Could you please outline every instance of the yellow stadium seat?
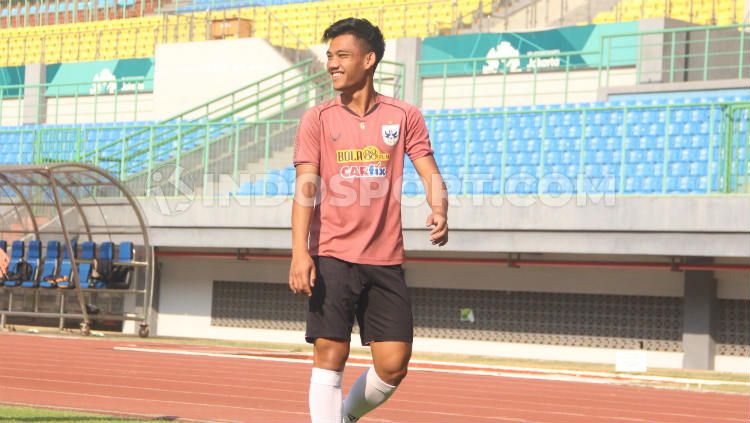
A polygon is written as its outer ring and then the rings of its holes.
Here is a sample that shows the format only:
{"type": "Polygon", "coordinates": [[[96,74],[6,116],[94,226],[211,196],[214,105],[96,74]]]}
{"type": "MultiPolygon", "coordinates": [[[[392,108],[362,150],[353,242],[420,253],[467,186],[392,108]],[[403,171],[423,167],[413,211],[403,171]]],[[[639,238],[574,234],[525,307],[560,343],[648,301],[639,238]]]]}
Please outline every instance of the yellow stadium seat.
{"type": "Polygon", "coordinates": [[[622,0],[609,11],[599,13],[592,21],[596,23],[613,22],[617,20],[628,21],[651,17],[664,17],[691,22],[698,24],[711,24],[715,22],[722,24],[730,24],[743,20],[741,10],[744,6],[744,0],[622,0]],[[736,7],[738,13],[734,12],[736,7]]]}
{"type": "Polygon", "coordinates": [[[325,0],[298,4],[263,7],[250,7],[223,11],[203,12],[181,15],[169,15],[99,21],[60,24],[26,28],[10,28],[0,32],[0,49],[5,38],[12,45],[0,60],[21,64],[26,60],[37,60],[42,54],[46,62],[104,59],[153,56],[156,44],[163,42],[181,42],[207,39],[205,25],[213,19],[232,19],[238,17],[253,20],[254,36],[267,37],[272,44],[298,47],[298,39],[307,44],[318,44],[322,30],[336,20],[350,16],[364,17],[380,27],[387,37],[434,35],[438,29],[451,28],[459,10],[466,24],[471,24],[475,13],[483,6],[485,14],[490,11],[491,2],[474,0],[438,0],[428,4],[421,0],[365,0],[358,2],[347,0],[325,0]],[[288,29],[279,23],[284,22],[288,29]]]}

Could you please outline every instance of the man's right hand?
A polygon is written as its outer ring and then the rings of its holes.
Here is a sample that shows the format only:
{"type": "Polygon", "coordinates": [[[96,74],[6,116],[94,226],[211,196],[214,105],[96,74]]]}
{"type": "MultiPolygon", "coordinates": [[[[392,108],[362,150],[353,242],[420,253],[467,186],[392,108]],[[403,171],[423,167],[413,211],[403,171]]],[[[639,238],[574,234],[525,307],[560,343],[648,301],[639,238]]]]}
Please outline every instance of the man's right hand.
{"type": "Polygon", "coordinates": [[[310,255],[306,253],[293,254],[290,268],[289,279],[289,287],[294,294],[303,293],[308,296],[312,296],[312,288],[315,284],[316,276],[316,270],[314,262],[310,255]]]}

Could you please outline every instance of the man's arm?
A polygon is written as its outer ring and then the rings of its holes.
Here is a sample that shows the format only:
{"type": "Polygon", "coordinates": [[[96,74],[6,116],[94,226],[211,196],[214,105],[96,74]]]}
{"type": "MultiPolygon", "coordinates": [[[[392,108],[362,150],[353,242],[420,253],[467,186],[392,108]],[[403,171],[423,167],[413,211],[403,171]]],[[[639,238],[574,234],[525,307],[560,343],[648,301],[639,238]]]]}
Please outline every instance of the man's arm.
{"type": "Polygon", "coordinates": [[[295,293],[304,293],[310,297],[311,289],[314,285],[316,276],[316,271],[314,263],[309,253],[308,246],[309,229],[314,207],[316,194],[318,189],[319,171],[317,166],[306,164],[301,164],[296,167],[296,176],[295,191],[292,209],[292,260],[289,277],[289,287],[295,293]]]}
{"type": "Polygon", "coordinates": [[[427,218],[426,227],[434,227],[430,233],[430,240],[433,245],[444,246],[448,241],[448,228],[447,221],[448,201],[447,190],[434,158],[431,154],[414,160],[413,164],[423,182],[428,202],[432,212],[427,218]]]}

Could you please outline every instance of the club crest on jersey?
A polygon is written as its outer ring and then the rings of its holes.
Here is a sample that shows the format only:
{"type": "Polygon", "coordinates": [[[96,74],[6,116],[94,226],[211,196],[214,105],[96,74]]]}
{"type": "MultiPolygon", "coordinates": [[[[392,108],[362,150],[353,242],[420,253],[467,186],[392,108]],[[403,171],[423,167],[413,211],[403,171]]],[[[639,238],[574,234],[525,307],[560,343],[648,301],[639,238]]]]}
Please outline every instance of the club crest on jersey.
{"type": "Polygon", "coordinates": [[[382,138],[385,144],[389,146],[394,146],[398,142],[399,136],[400,124],[390,124],[388,125],[382,125],[382,138]]]}

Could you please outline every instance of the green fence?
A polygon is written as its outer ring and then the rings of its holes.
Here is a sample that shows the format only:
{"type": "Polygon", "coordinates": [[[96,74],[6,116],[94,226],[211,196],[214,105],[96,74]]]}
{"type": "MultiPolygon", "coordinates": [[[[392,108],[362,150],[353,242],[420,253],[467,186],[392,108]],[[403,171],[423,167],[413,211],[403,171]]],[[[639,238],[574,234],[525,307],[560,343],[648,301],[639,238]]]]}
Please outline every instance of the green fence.
{"type": "MultiPolygon", "coordinates": [[[[748,161],[750,150],[750,103],[694,104],[522,110],[496,112],[427,114],[426,118],[436,156],[451,195],[545,195],[560,197],[573,194],[610,195],[666,195],[749,194],[750,190],[750,169],[748,161]],[[482,131],[489,131],[489,138],[482,139],[482,131]]],[[[130,188],[140,195],[179,196],[187,187],[196,196],[220,197],[236,193],[245,183],[262,182],[261,190],[251,193],[257,196],[292,195],[294,178],[282,170],[290,167],[297,119],[276,119],[248,123],[204,124],[197,141],[188,141],[200,146],[171,161],[152,160],[157,165],[143,178],[131,178],[130,188]],[[171,176],[167,184],[162,177],[154,179],[166,166],[171,176]],[[219,135],[208,136],[209,130],[219,135]]],[[[413,187],[422,185],[415,174],[407,170],[404,183],[413,187]]],[[[202,125],[188,124],[181,129],[186,133],[202,125]]],[[[152,151],[149,157],[157,157],[159,153],[152,151]]],[[[407,190],[406,195],[413,195],[415,190],[407,190]]],[[[148,163],[139,162],[145,170],[148,163]]]]}
{"type": "MultiPolygon", "coordinates": [[[[273,156],[287,154],[292,146],[298,118],[310,107],[335,95],[327,71],[323,70],[312,60],[305,60],[289,68],[159,122],[144,124],[135,122],[91,125],[71,125],[22,129],[9,128],[0,130],[0,139],[5,140],[0,160],[5,162],[34,163],[73,161],[92,163],[103,167],[127,183],[137,195],[146,195],[152,191],[155,172],[165,166],[177,169],[172,179],[181,183],[184,177],[197,182],[198,186],[207,186],[208,174],[239,175],[251,168],[253,172],[262,173],[271,168],[273,156]]],[[[404,98],[404,65],[396,62],[382,61],[376,73],[375,84],[379,91],[387,95],[404,98]]]]}
{"type": "Polygon", "coordinates": [[[26,123],[67,124],[140,121],[149,120],[152,115],[152,79],[140,77],[126,77],[104,81],[93,81],[74,83],[25,84],[0,86],[0,125],[5,126],[18,126],[26,123]]]}
{"type": "Polygon", "coordinates": [[[598,52],[567,52],[565,53],[537,53],[502,59],[491,59],[481,58],[423,61],[417,62],[416,103],[427,109],[436,109],[565,103],[589,100],[597,96],[597,71],[582,59],[588,57],[593,58],[598,56],[598,52]],[[544,61],[549,59],[556,61],[560,66],[554,70],[547,70],[536,67],[522,69],[521,64],[531,60],[544,61]],[[432,77],[418,76],[425,74],[439,75],[432,77]]]}
{"type": "Polygon", "coordinates": [[[750,193],[750,128],[750,105],[746,104],[729,105],[725,110],[723,124],[726,129],[726,135],[723,139],[724,144],[721,149],[726,152],[723,164],[723,178],[726,192],[741,192],[750,193]]]}
{"type": "Polygon", "coordinates": [[[506,49],[488,53],[487,57],[445,60],[417,61],[416,94],[415,102],[429,109],[508,106],[513,105],[557,104],[571,102],[589,102],[599,100],[609,88],[660,83],[748,79],[750,75],[750,25],[741,24],[728,26],[692,27],[602,36],[597,50],[566,52],[548,50],[519,55],[509,43],[506,49]]]}
{"type": "Polygon", "coordinates": [[[750,193],[750,169],[747,162],[750,149],[750,102],[653,105],[624,105],[615,107],[541,108],[525,110],[467,113],[428,114],[427,122],[435,146],[437,159],[443,169],[449,169],[446,179],[449,191],[455,194],[559,194],[567,192],[600,192],[620,195],[633,194],[675,194],[750,193]],[[649,185],[636,190],[628,185],[638,178],[649,178],[649,185]],[[496,148],[488,150],[480,132],[491,130],[490,145],[495,144],[496,148]],[[507,189],[515,184],[534,185],[533,189],[521,192],[507,189]],[[494,189],[476,191],[477,183],[494,184],[494,189]],[[458,152],[460,157],[458,166],[445,159],[458,152]],[[439,133],[450,127],[453,135],[446,138],[439,133]],[[441,144],[450,147],[450,154],[442,152],[441,144]],[[682,182],[698,184],[692,187],[679,186],[682,182]],[[525,155],[531,158],[520,162],[518,158],[525,155]],[[487,166],[487,160],[491,160],[498,165],[487,166]],[[558,124],[570,121],[570,127],[558,124]],[[534,124],[524,128],[524,122],[534,124]]]}
{"type": "MultiPolygon", "coordinates": [[[[750,150],[750,103],[698,103],[694,104],[544,109],[489,112],[428,114],[426,120],[441,169],[450,195],[544,195],[564,198],[568,195],[672,195],[749,194],[750,190],[750,169],[748,161],[750,150]],[[481,131],[490,131],[487,141],[481,138],[481,131]]],[[[180,195],[180,186],[189,186],[195,195],[213,197],[236,193],[245,183],[260,182],[262,191],[251,193],[257,196],[292,195],[294,178],[283,171],[291,165],[291,153],[275,155],[270,152],[277,145],[292,149],[297,120],[254,121],[252,142],[243,141],[239,130],[232,132],[232,125],[225,125],[226,132],[232,134],[201,157],[200,173],[180,173],[181,169],[174,169],[168,189],[158,189],[159,195],[180,195]],[[235,167],[230,168],[220,165],[221,154],[226,154],[235,167]]],[[[404,178],[405,186],[418,187],[422,184],[412,171],[407,170],[404,178]]],[[[152,193],[152,184],[138,191],[152,193]]],[[[411,189],[405,194],[412,195],[420,191],[411,189]]]]}
{"type": "MultiPolygon", "coordinates": [[[[446,113],[425,115],[437,158],[451,195],[561,195],[575,193],[626,195],[750,194],[750,103],[697,103],[693,104],[651,105],[587,108],[546,108],[478,113],[446,113]]],[[[28,162],[68,161],[74,159],[90,161],[125,179],[131,191],[141,196],[178,196],[189,187],[192,194],[212,197],[235,193],[243,183],[267,180],[275,186],[253,195],[289,195],[293,188],[293,179],[281,180],[277,172],[290,165],[298,118],[224,122],[169,122],[147,127],[106,126],[32,130],[2,130],[0,139],[23,138],[15,149],[0,154],[28,162]],[[144,131],[130,143],[103,143],[107,131],[144,131]]],[[[415,175],[407,172],[405,180],[412,185],[420,185],[415,175]]],[[[329,96],[330,92],[321,89],[319,96],[329,96]]]]}
{"type": "Polygon", "coordinates": [[[638,51],[638,63],[636,81],[642,83],[688,82],[733,79],[741,79],[750,77],[750,24],[738,24],[729,26],[714,26],[679,28],[655,31],[645,31],[627,34],[607,35],[602,38],[601,62],[603,67],[600,85],[609,86],[611,69],[621,66],[620,59],[620,52],[630,49],[638,51]]]}

